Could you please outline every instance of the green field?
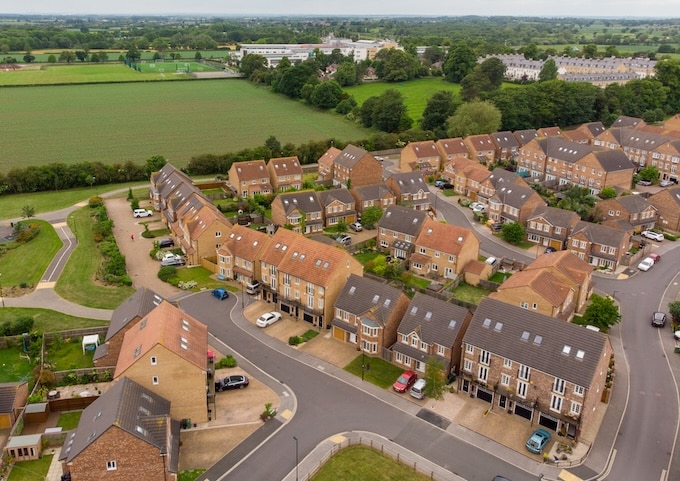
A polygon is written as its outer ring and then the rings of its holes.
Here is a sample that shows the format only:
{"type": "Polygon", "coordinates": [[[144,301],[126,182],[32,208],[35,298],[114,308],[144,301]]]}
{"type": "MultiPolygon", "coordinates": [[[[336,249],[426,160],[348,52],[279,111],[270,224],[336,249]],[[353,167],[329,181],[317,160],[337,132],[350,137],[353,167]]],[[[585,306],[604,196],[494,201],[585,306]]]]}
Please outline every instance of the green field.
{"type": "MultiPolygon", "coordinates": [[[[32,51],[31,53],[35,58],[33,63],[47,63],[49,59],[50,55],[54,55],[57,60],[62,51],[67,49],[47,49],[32,51]]],[[[230,54],[231,50],[226,49],[222,50],[199,50],[203,59],[212,58],[226,59],[230,54]]],[[[90,53],[106,53],[108,57],[108,61],[118,61],[120,55],[125,55],[126,50],[102,50],[92,49],[90,53]]],[[[197,51],[184,51],[180,50],[173,53],[180,55],[182,59],[188,59],[193,60],[197,51]]],[[[156,51],[140,51],[141,60],[152,60],[156,51]]],[[[8,56],[15,57],[19,63],[23,62],[23,57],[26,51],[15,52],[8,53],[8,56]]],[[[170,61],[170,52],[167,52],[163,55],[170,61]]],[[[69,49],[75,52],[77,49],[69,49]]]]}
{"type": "Polygon", "coordinates": [[[165,74],[166,78],[169,75],[184,75],[184,71],[191,72],[198,72],[215,71],[217,70],[201,63],[187,60],[188,61],[168,61],[162,62],[144,61],[135,64],[141,69],[141,73],[150,73],[165,74]]]}
{"type": "Polygon", "coordinates": [[[153,155],[162,155],[178,167],[183,167],[192,156],[207,153],[223,154],[261,145],[272,135],[282,143],[299,144],[331,138],[354,141],[369,137],[369,132],[337,115],[316,111],[297,101],[273,94],[242,79],[220,79],[180,82],[154,82],[11,88],[0,88],[0,122],[3,126],[3,137],[12,141],[5,142],[0,170],[6,172],[12,168],[40,165],[50,162],[75,163],[94,160],[109,164],[131,160],[140,164],[153,155]]]}

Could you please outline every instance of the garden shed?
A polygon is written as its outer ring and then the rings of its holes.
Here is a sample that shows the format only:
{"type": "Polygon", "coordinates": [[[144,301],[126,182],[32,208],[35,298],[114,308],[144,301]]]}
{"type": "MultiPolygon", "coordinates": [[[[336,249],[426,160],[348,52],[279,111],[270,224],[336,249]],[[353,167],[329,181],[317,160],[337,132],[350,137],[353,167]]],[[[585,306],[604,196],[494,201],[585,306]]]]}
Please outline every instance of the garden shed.
{"type": "Polygon", "coordinates": [[[94,351],[98,347],[99,343],[99,334],[94,334],[90,335],[83,336],[82,345],[83,355],[87,349],[87,351],[94,351]]]}
{"type": "Polygon", "coordinates": [[[36,434],[34,435],[23,435],[10,437],[5,448],[5,452],[16,461],[20,461],[35,460],[39,459],[41,452],[41,446],[42,434],[36,434]]]}
{"type": "Polygon", "coordinates": [[[39,403],[32,403],[27,405],[25,409],[25,424],[38,424],[45,423],[49,416],[50,410],[49,403],[45,402],[39,403]]]}

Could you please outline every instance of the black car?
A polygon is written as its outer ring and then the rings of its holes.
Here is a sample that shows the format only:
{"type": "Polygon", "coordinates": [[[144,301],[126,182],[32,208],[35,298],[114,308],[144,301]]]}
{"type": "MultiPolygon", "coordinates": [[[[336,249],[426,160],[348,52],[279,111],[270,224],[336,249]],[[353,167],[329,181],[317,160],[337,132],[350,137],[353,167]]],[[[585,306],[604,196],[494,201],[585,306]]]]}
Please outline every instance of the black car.
{"type": "Polygon", "coordinates": [[[443,190],[453,189],[454,186],[450,183],[444,182],[438,187],[443,190]]]}
{"type": "Polygon", "coordinates": [[[652,316],[651,321],[652,326],[657,327],[663,328],[665,326],[666,320],[666,314],[662,312],[654,312],[652,316]]]}
{"type": "Polygon", "coordinates": [[[163,248],[174,247],[174,243],[173,239],[168,238],[166,239],[161,239],[158,243],[159,248],[163,248]]]}
{"type": "Polygon", "coordinates": [[[243,389],[249,385],[249,379],[244,375],[232,375],[220,380],[216,380],[215,385],[215,391],[220,392],[225,390],[238,389],[243,389]]]}

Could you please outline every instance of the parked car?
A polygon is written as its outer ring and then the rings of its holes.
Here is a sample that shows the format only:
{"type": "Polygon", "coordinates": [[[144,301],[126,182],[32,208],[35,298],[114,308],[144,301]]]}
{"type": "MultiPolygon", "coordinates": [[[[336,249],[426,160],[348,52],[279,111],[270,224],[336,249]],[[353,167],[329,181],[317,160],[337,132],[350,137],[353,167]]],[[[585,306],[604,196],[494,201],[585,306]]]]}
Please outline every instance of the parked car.
{"type": "Polygon", "coordinates": [[[426,379],[420,378],[414,383],[409,392],[411,396],[417,399],[423,399],[425,396],[426,379]]]}
{"type": "Polygon", "coordinates": [[[165,248],[174,247],[174,243],[173,239],[169,238],[165,238],[167,239],[161,239],[158,243],[158,247],[161,248],[165,248]]]}
{"type": "Polygon", "coordinates": [[[676,183],[671,180],[670,180],[666,179],[668,180],[663,180],[659,182],[659,186],[663,187],[667,187],[672,186],[676,183]]]}
{"type": "Polygon", "coordinates": [[[260,282],[256,280],[254,280],[246,285],[246,293],[253,295],[257,294],[261,286],[260,282]]]}
{"type": "Polygon", "coordinates": [[[228,291],[224,288],[216,288],[212,290],[212,295],[220,300],[228,299],[229,295],[228,291]]]}
{"type": "Polygon", "coordinates": [[[173,258],[168,258],[161,260],[161,265],[162,267],[173,266],[182,266],[186,264],[186,261],[181,257],[178,256],[173,258]]]}
{"type": "Polygon", "coordinates": [[[215,391],[220,392],[225,390],[238,389],[243,389],[249,385],[249,379],[244,375],[231,375],[219,380],[215,380],[215,391]]]}
{"type": "Polygon", "coordinates": [[[655,264],[659,262],[661,260],[661,256],[659,254],[655,253],[651,253],[647,256],[650,258],[654,261],[655,264]]]}
{"type": "Polygon", "coordinates": [[[473,208],[473,212],[476,213],[485,213],[487,212],[487,208],[486,206],[482,204],[479,204],[473,208]]]}
{"type": "Polygon", "coordinates": [[[556,249],[550,246],[545,248],[544,253],[551,253],[556,252],[556,249]]]}
{"type": "Polygon", "coordinates": [[[453,189],[453,184],[446,182],[445,182],[439,187],[443,190],[453,189]]]}
{"type": "Polygon", "coordinates": [[[256,326],[263,328],[269,326],[278,321],[282,318],[281,313],[274,311],[268,312],[260,316],[256,321],[256,326]]]}
{"type": "Polygon", "coordinates": [[[551,437],[550,433],[543,429],[536,429],[532,434],[527,441],[525,445],[528,450],[533,453],[540,454],[545,446],[550,441],[551,437]]]}
{"type": "Polygon", "coordinates": [[[652,184],[652,182],[648,180],[640,180],[635,184],[642,186],[651,186],[652,184]]]}
{"type": "Polygon", "coordinates": [[[647,271],[654,265],[654,261],[651,257],[647,257],[641,261],[637,266],[639,270],[643,271],[647,271]]]}
{"type": "Polygon", "coordinates": [[[148,217],[153,215],[153,211],[146,209],[134,209],[133,214],[134,218],[148,217]]]}
{"type": "Polygon", "coordinates": [[[340,234],[336,239],[336,241],[345,246],[347,246],[351,245],[351,236],[347,234],[340,234]]]}
{"type": "Polygon", "coordinates": [[[642,231],[640,235],[649,239],[661,242],[662,241],[664,240],[664,236],[663,234],[648,230],[644,230],[646,231],[642,231]]]}
{"type": "Polygon", "coordinates": [[[499,222],[493,222],[490,227],[493,233],[494,232],[499,232],[502,230],[502,226],[503,224],[499,222]]]}
{"type": "Polygon", "coordinates": [[[417,379],[417,374],[413,371],[408,370],[403,372],[394,383],[393,386],[394,391],[400,393],[404,393],[413,386],[417,379]]]}
{"type": "Polygon", "coordinates": [[[662,312],[654,312],[652,315],[651,322],[652,326],[661,328],[665,327],[666,319],[666,314],[662,312]]]}
{"type": "Polygon", "coordinates": [[[363,230],[363,227],[361,223],[359,222],[354,222],[350,224],[349,223],[349,228],[356,232],[359,232],[363,230]]]}
{"type": "Polygon", "coordinates": [[[437,180],[434,182],[434,186],[440,188],[442,187],[445,182],[444,180],[437,180]]]}
{"type": "Polygon", "coordinates": [[[469,204],[468,207],[473,210],[479,206],[483,206],[484,204],[476,201],[469,204]]]}

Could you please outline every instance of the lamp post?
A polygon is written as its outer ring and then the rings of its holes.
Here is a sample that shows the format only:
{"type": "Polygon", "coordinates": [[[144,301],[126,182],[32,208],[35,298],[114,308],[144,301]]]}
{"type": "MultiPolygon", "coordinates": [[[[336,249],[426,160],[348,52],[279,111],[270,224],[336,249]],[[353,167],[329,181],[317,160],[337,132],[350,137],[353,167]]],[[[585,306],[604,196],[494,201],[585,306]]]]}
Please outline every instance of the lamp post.
{"type": "Polygon", "coordinates": [[[361,376],[363,382],[364,380],[365,362],[365,354],[362,348],[362,357],[361,372],[361,376]]]}
{"type": "Polygon", "coordinates": [[[299,479],[298,472],[299,461],[298,460],[298,438],[294,435],[293,438],[295,442],[295,477],[296,481],[299,479]]]}

